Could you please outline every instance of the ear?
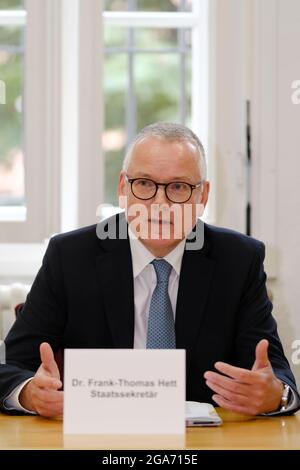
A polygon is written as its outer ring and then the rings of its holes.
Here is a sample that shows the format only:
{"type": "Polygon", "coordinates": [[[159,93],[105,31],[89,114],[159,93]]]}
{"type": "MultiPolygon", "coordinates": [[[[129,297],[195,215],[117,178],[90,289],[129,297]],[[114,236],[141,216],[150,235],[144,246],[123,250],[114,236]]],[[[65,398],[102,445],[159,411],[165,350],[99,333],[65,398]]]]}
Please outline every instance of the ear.
{"type": "Polygon", "coordinates": [[[119,196],[123,196],[126,195],[126,185],[125,174],[127,174],[123,171],[121,171],[119,176],[118,185],[118,194],[119,196]]]}
{"type": "Polygon", "coordinates": [[[126,204],[127,200],[127,190],[125,176],[126,175],[125,171],[121,171],[120,175],[119,176],[118,186],[119,206],[121,209],[125,209],[126,204]]]}
{"type": "Polygon", "coordinates": [[[201,205],[202,203],[205,209],[205,207],[208,201],[209,193],[210,189],[210,185],[209,181],[205,181],[203,185],[203,187],[201,197],[201,205]]]}

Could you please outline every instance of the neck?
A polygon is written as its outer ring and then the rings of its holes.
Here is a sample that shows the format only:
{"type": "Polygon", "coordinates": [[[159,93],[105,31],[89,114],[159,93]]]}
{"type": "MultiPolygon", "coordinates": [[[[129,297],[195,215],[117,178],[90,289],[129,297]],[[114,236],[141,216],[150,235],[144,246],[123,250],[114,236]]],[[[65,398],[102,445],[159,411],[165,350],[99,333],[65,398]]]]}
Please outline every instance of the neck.
{"type": "Polygon", "coordinates": [[[162,258],[169,254],[182,240],[174,240],[172,244],[167,246],[152,246],[151,241],[140,238],[139,237],[140,242],[157,258],[162,258]]]}

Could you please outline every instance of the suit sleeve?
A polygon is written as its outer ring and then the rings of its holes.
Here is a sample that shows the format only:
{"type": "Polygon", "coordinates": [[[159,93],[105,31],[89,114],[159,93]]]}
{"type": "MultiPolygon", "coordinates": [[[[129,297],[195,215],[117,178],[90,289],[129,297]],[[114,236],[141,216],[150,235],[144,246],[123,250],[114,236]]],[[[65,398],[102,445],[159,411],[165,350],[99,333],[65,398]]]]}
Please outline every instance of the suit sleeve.
{"type": "Polygon", "coordinates": [[[260,241],[254,254],[241,300],[238,318],[238,323],[236,335],[236,364],[241,367],[251,369],[255,359],[255,347],[260,340],[266,338],[269,342],[269,358],[276,376],[281,380],[289,385],[294,391],[297,397],[299,398],[294,377],[284,353],[282,345],[277,332],[277,324],[272,314],[272,304],[269,299],[266,288],[266,275],[264,271],[263,263],[265,254],[265,247],[260,241]]]}
{"type": "Polygon", "coordinates": [[[23,307],[5,340],[6,352],[6,364],[0,364],[0,409],[4,410],[3,401],[19,384],[34,375],[40,364],[39,346],[43,342],[48,342],[56,352],[61,347],[66,316],[66,302],[63,286],[64,282],[59,253],[59,249],[55,238],[51,239],[43,260],[42,266],[37,275],[23,307]]]}

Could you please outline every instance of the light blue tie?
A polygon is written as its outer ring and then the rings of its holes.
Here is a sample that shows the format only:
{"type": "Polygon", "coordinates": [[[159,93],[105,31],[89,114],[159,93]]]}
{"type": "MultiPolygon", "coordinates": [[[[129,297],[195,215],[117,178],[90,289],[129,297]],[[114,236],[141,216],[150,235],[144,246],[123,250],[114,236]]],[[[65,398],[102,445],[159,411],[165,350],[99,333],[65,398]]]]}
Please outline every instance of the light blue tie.
{"type": "Polygon", "coordinates": [[[153,260],[152,263],[155,269],[157,278],[157,284],[154,290],[151,300],[149,312],[147,338],[147,348],[152,349],[172,349],[176,348],[175,331],[174,318],[168,290],[169,277],[172,269],[172,267],[166,260],[153,260]]]}

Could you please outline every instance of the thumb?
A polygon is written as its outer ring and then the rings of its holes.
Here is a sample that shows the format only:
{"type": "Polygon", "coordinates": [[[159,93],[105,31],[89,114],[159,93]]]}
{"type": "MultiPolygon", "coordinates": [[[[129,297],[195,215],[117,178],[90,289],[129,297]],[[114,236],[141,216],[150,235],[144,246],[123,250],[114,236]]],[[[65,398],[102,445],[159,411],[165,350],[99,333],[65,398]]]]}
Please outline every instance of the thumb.
{"type": "Polygon", "coordinates": [[[256,347],[255,356],[256,358],[254,363],[251,369],[255,371],[270,366],[270,363],[268,357],[268,349],[269,343],[266,339],[262,339],[257,345],[256,347]]]}
{"type": "Polygon", "coordinates": [[[40,345],[40,354],[42,365],[44,368],[50,375],[51,376],[55,378],[60,379],[60,375],[58,367],[54,358],[54,355],[51,346],[47,343],[45,342],[40,345]]]}

